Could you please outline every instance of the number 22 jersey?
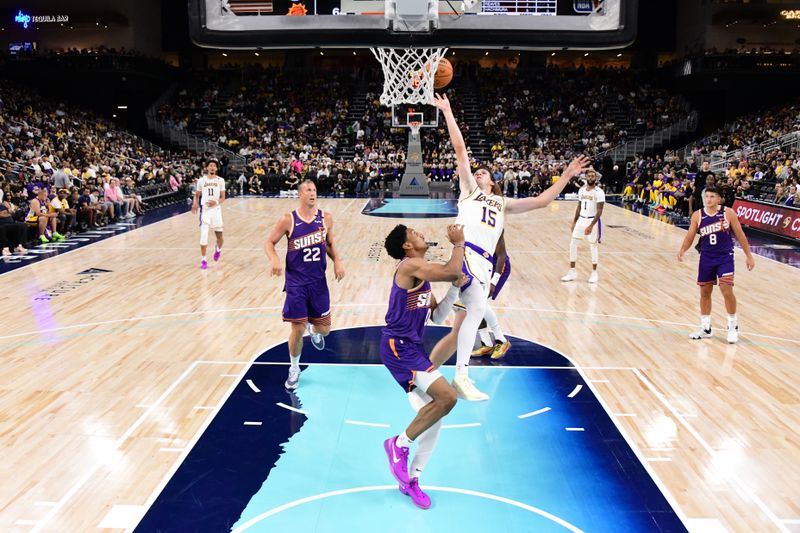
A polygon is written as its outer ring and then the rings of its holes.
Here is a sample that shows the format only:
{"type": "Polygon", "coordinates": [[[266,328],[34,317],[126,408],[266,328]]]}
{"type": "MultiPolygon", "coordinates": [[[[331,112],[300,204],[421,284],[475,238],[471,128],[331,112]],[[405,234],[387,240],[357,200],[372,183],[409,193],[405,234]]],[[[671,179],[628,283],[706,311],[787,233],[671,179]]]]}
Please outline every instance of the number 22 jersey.
{"type": "Polygon", "coordinates": [[[326,246],[327,230],[324,219],[324,214],[323,210],[317,210],[315,217],[309,222],[304,221],[296,211],[292,211],[292,227],[288,236],[285,282],[285,286],[300,286],[309,284],[325,278],[326,268],[326,246]]]}

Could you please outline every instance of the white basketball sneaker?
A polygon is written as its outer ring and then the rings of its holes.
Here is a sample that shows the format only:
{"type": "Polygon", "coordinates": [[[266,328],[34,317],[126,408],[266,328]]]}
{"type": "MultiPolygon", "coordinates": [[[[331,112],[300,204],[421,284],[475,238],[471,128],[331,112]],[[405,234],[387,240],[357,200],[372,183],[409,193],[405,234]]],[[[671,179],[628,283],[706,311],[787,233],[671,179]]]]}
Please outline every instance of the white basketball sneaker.
{"type": "Polygon", "coordinates": [[[734,327],[729,326],[728,328],[727,337],[727,342],[730,344],[735,344],[738,340],[738,326],[732,326],[734,327]]]}
{"type": "Polygon", "coordinates": [[[294,390],[298,388],[300,376],[300,369],[295,370],[290,366],[288,376],[284,384],[285,388],[289,390],[294,390]]]}
{"type": "Polygon", "coordinates": [[[312,345],[318,350],[323,350],[325,347],[325,339],[323,335],[315,332],[314,333],[312,324],[308,323],[306,329],[309,334],[312,345]]]}
{"type": "Polygon", "coordinates": [[[575,269],[570,269],[561,279],[562,282],[568,282],[573,281],[577,279],[577,273],[575,269]]]}
{"type": "Polygon", "coordinates": [[[459,397],[468,401],[484,401],[489,399],[488,395],[478,390],[477,388],[469,377],[464,375],[465,376],[456,376],[453,380],[452,384],[456,391],[459,397]]]}
{"type": "Polygon", "coordinates": [[[689,338],[695,340],[706,338],[712,338],[712,332],[711,328],[705,329],[701,326],[700,328],[689,335],[689,338]]]}
{"type": "Polygon", "coordinates": [[[599,279],[598,272],[595,270],[593,270],[588,280],[588,283],[593,284],[594,284],[598,283],[599,279]]]}

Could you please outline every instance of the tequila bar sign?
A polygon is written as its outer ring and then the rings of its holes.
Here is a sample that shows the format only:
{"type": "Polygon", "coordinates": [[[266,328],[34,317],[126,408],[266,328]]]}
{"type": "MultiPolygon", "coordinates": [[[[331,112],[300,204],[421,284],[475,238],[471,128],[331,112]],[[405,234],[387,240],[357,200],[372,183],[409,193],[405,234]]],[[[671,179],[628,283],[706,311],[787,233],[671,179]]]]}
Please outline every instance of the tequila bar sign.
{"type": "Polygon", "coordinates": [[[14,19],[15,22],[20,24],[27,29],[30,24],[51,23],[62,23],[69,22],[69,15],[33,15],[27,14],[19,10],[14,19]]]}

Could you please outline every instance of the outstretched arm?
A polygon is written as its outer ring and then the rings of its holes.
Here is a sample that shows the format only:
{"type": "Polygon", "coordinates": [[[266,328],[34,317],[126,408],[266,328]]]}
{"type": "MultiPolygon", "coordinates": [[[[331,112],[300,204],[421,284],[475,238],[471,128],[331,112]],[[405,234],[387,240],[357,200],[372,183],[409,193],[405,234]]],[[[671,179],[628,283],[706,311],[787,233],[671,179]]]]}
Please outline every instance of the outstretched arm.
{"type": "Polygon", "coordinates": [[[575,176],[590,169],[591,165],[590,159],[585,156],[580,156],[572,161],[562,174],[556,183],[552,185],[537,197],[531,197],[522,199],[506,198],[506,212],[510,214],[522,213],[532,210],[546,207],[556,198],[557,198],[575,176]]]}
{"type": "Polygon", "coordinates": [[[446,95],[440,95],[436,94],[434,100],[434,105],[441,110],[445,118],[457,161],[457,167],[462,197],[468,195],[474,191],[477,186],[477,183],[471,171],[469,157],[464,139],[451,108],[450,103],[446,95]]]}
{"type": "Polygon", "coordinates": [[[696,211],[691,217],[691,221],[686,235],[677,256],[679,261],[682,262],[686,251],[690,248],[698,231],[700,215],[700,211],[696,211]]]}

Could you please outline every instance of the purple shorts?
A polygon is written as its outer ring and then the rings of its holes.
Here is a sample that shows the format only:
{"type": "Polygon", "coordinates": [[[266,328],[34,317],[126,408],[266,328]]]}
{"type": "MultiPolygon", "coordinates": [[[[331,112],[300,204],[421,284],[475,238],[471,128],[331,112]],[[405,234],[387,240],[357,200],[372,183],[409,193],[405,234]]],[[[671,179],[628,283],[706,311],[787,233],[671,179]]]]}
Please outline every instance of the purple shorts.
{"type": "Polygon", "coordinates": [[[314,325],[325,326],[331,326],[330,299],[327,280],[324,278],[302,286],[285,286],[286,297],[283,309],[283,322],[309,322],[314,325]]]}
{"type": "Polygon", "coordinates": [[[496,300],[499,294],[506,282],[510,276],[511,271],[511,267],[510,258],[506,256],[505,266],[495,287],[494,293],[492,294],[491,299],[496,300]]]}
{"type": "MultiPolygon", "coordinates": [[[[380,356],[382,361],[399,385],[407,392],[412,392],[417,385],[417,374],[439,374],[430,360],[422,345],[404,340],[383,335],[380,344],[380,356]]],[[[427,390],[427,385],[431,376],[425,376],[425,379],[420,379],[420,385],[422,389],[427,390]]]]}
{"type": "Polygon", "coordinates": [[[697,285],[716,285],[719,281],[719,284],[734,285],[734,258],[733,253],[722,256],[712,256],[701,254],[698,267],[698,272],[697,285]]]}

